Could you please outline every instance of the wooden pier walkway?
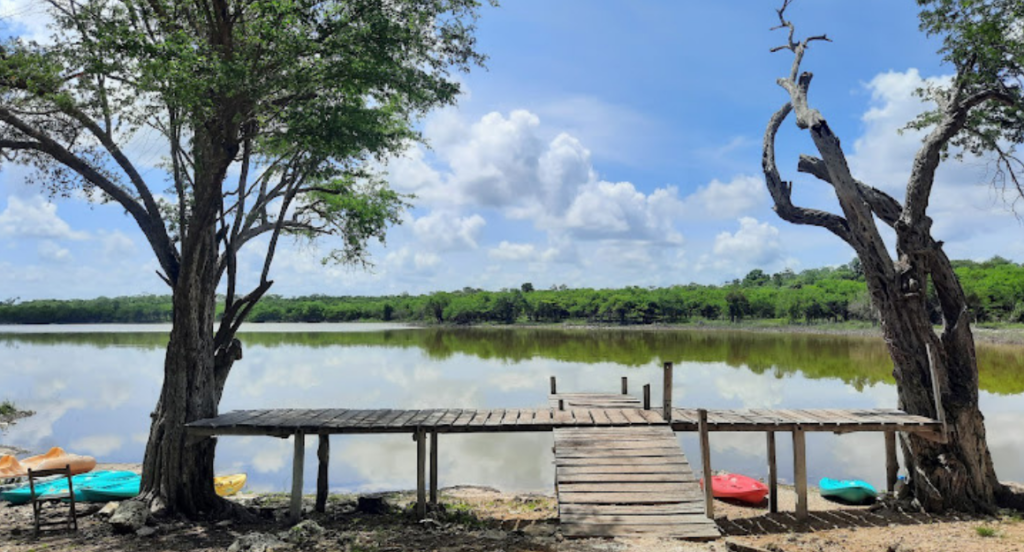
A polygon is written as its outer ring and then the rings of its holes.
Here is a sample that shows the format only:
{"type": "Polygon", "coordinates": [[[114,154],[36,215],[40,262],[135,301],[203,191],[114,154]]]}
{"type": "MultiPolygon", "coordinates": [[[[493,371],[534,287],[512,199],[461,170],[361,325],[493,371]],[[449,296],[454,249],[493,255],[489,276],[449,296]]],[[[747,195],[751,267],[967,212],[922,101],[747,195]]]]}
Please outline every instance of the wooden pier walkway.
{"type": "Polygon", "coordinates": [[[411,433],[416,441],[418,513],[426,514],[429,441],[429,501],[436,504],[438,487],[437,450],[440,433],[553,432],[555,445],[556,489],[565,536],[611,536],[646,535],[704,540],[718,537],[710,489],[701,491],[673,432],[698,431],[704,478],[711,477],[710,432],[763,432],[766,436],[770,512],[777,511],[775,448],[775,433],[792,433],[798,520],[808,518],[806,460],[804,440],[805,432],[884,432],[888,488],[892,491],[897,474],[896,433],[916,433],[930,439],[945,439],[944,422],[891,409],[710,410],[672,407],[672,364],[665,363],[662,404],[651,410],[649,385],[644,385],[643,402],[627,394],[627,380],[622,378],[622,394],[558,393],[552,376],[548,408],[518,409],[287,409],[239,410],[187,424],[187,430],[195,440],[218,435],[263,435],[294,439],[291,515],[297,519],[301,515],[305,437],[318,436],[317,510],[323,511],[328,492],[329,436],[337,434],[364,434],[411,433]]]}
{"type": "MultiPolygon", "coordinates": [[[[718,539],[720,534],[715,522],[705,515],[703,494],[671,428],[663,422],[643,427],[607,427],[587,426],[554,428],[555,482],[562,534],[568,537],[652,536],[696,540],[718,539]]],[[[625,418],[641,407],[640,401],[627,394],[551,394],[550,401],[556,409],[560,406],[570,412],[581,409],[596,418],[610,413],[625,418]]]]}

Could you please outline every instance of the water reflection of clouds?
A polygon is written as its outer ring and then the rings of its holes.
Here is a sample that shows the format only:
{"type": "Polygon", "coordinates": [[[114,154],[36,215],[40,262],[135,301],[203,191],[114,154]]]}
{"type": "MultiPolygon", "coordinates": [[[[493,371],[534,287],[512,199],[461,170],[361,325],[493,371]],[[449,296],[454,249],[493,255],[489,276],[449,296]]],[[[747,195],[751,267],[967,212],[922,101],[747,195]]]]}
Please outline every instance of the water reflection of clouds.
{"type": "Polygon", "coordinates": [[[89,454],[101,458],[121,448],[124,443],[123,438],[117,435],[111,434],[102,434],[83,437],[71,441],[69,445],[69,450],[79,453],[89,454]]]}
{"type": "MultiPolygon", "coordinates": [[[[629,376],[630,393],[639,397],[643,383],[651,383],[653,408],[661,406],[661,360],[639,367],[612,363],[580,363],[536,356],[517,362],[458,353],[432,360],[423,349],[332,345],[311,347],[290,343],[277,346],[251,345],[228,381],[220,411],[244,408],[522,408],[546,406],[549,375],[557,376],[559,391],[618,392],[620,376],[629,376]]],[[[0,393],[39,413],[13,426],[4,437],[9,444],[36,451],[55,444],[86,447],[106,461],[140,462],[162,375],[163,350],[81,345],[19,344],[0,353],[0,393]]],[[[836,379],[809,379],[797,371],[780,378],[771,369],[760,373],[722,363],[677,362],[673,390],[675,406],[717,408],[863,408],[896,406],[896,391],[893,385],[875,384],[859,390],[836,379]]],[[[483,435],[440,435],[441,485],[480,484],[509,489],[550,489],[553,475],[550,433],[483,435]]],[[[415,445],[407,435],[332,436],[331,488],[346,491],[409,488],[415,484],[415,445]]],[[[813,482],[822,476],[863,478],[874,483],[884,483],[883,439],[878,433],[838,435],[808,435],[808,470],[813,482]]],[[[217,473],[249,472],[253,490],[285,490],[290,485],[292,441],[269,437],[221,437],[217,448],[217,473]]],[[[982,394],[982,408],[987,417],[989,444],[1001,478],[1024,480],[1024,435],[1017,430],[1024,413],[1021,397],[982,394]]],[[[713,467],[763,477],[766,472],[764,433],[716,433],[711,436],[713,467]]],[[[784,481],[793,478],[790,434],[777,434],[779,470],[784,481]]],[[[307,490],[315,486],[317,438],[308,438],[305,467],[307,490]]],[[[695,470],[701,469],[696,437],[690,433],[680,438],[695,470]]]]}

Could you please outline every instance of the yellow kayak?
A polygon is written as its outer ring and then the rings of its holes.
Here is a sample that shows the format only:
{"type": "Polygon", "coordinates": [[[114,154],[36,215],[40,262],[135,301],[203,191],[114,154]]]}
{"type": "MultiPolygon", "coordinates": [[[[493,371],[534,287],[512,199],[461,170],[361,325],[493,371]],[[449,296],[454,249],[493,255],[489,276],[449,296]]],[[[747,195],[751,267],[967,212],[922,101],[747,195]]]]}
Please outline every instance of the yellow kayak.
{"type": "Polygon", "coordinates": [[[235,474],[226,476],[214,477],[215,492],[220,496],[223,497],[231,496],[239,492],[244,486],[247,480],[247,474],[235,474]]]}

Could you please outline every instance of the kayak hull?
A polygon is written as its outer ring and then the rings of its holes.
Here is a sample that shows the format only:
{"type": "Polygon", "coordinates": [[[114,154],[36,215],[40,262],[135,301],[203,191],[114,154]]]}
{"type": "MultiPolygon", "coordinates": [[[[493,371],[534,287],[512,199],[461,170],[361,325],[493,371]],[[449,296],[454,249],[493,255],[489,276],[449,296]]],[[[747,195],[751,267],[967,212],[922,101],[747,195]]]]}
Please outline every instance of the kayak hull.
{"type": "Polygon", "coordinates": [[[873,503],[879,494],[873,486],[866,482],[861,480],[836,480],[828,478],[823,478],[819,483],[820,496],[847,504],[856,505],[861,505],[873,503]]]}
{"type": "MultiPolygon", "coordinates": [[[[102,485],[133,477],[138,477],[138,475],[128,471],[101,471],[77,475],[72,477],[72,486],[76,501],[84,501],[86,497],[85,491],[92,485],[102,485]]],[[[47,481],[39,482],[35,486],[37,496],[43,496],[55,494],[66,493],[68,489],[67,478],[60,478],[47,481]]],[[[0,499],[7,501],[15,505],[26,504],[32,497],[30,486],[26,484],[0,493],[0,499]]]]}
{"type": "MultiPolygon", "coordinates": [[[[769,490],[765,484],[755,479],[739,474],[720,474],[712,477],[712,493],[715,498],[733,500],[753,505],[760,504],[768,494],[769,490]]],[[[700,482],[702,489],[704,485],[703,478],[700,482]]]]}
{"type": "Polygon", "coordinates": [[[215,492],[222,497],[227,497],[238,493],[244,486],[247,480],[247,474],[235,474],[231,475],[214,477],[215,492]]]}
{"type": "Polygon", "coordinates": [[[26,477],[29,469],[34,470],[42,470],[59,469],[69,466],[73,476],[93,471],[97,463],[94,457],[68,453],[59,447],[53,447],[47,453],[26,458],[19,461],[14,456],[8,455],[0,457],[0,478],[26,477]]]}

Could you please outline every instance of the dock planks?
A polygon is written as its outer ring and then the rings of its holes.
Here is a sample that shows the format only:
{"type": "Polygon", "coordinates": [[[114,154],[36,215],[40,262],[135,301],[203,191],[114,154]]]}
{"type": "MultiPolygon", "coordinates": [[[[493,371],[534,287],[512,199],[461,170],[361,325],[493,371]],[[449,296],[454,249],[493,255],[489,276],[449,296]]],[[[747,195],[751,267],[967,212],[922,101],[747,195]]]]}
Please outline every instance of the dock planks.
{"type": "Polygon", "coordinates": [[[571,537],[649,536],[707,540],[719,538],[719,532],[714,522],[705,516],[701,493],[695,478],[672,430],[665,424],[645,428],[623,427],[601,428],[597,427],[555,428],[554,433],[557,494],[561,527],[564,536],[571,537]]]}

